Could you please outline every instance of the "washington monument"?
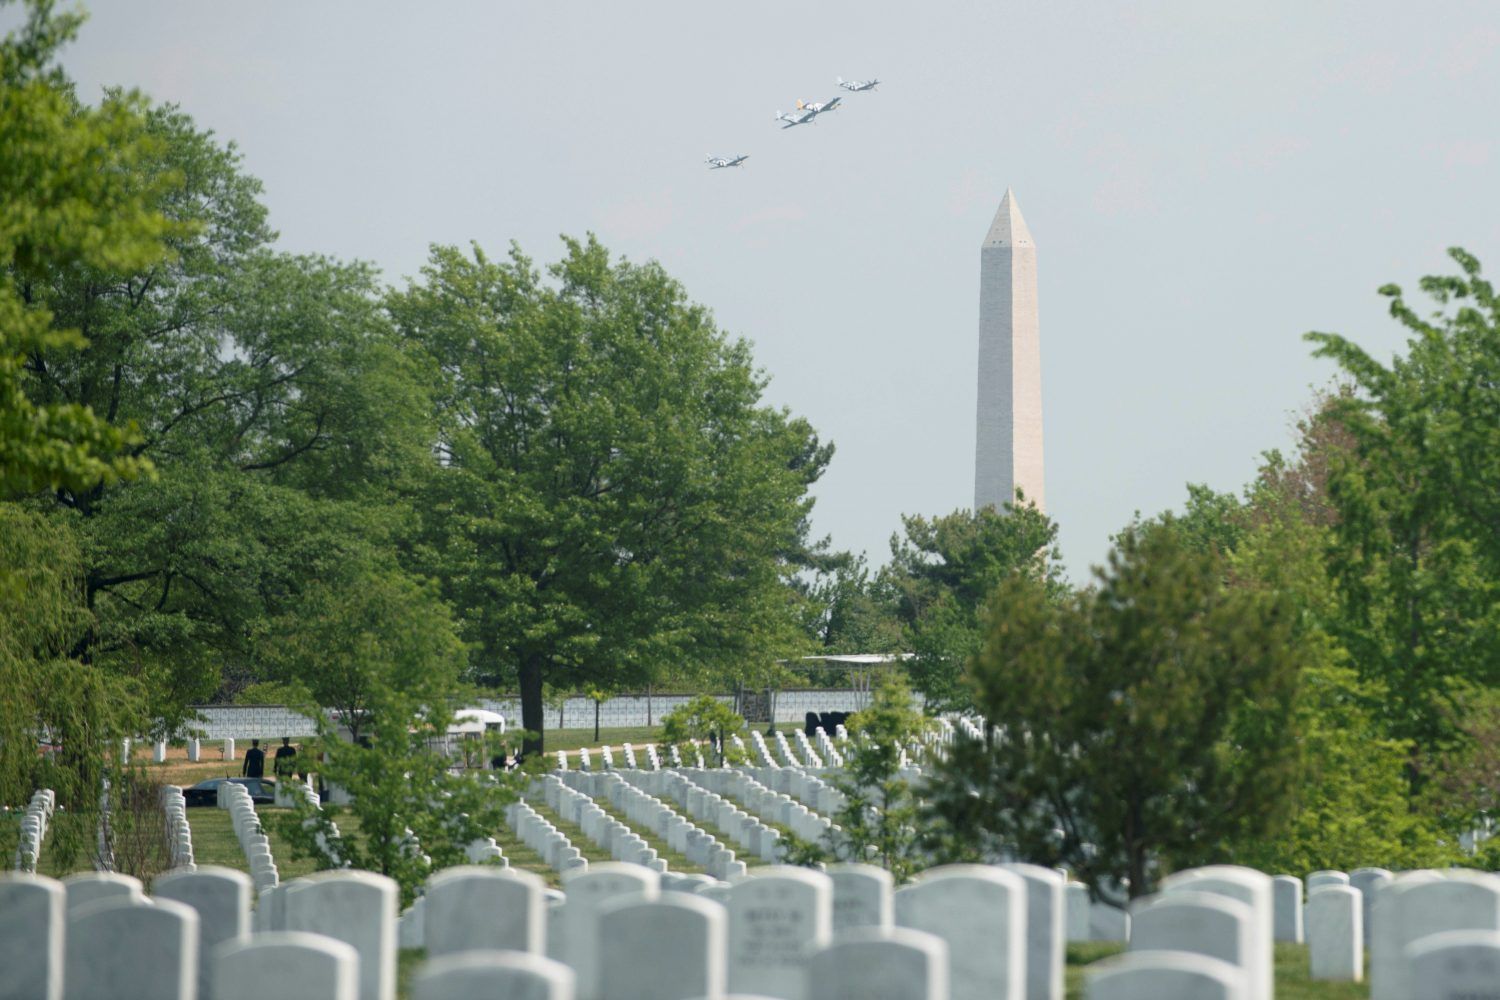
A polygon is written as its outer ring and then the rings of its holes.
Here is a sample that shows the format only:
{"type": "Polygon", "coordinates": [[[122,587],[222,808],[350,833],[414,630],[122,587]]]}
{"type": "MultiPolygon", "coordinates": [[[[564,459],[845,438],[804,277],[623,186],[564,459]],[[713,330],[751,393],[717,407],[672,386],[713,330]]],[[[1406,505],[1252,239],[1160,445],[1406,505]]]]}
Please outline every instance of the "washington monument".
{"type": "Polygon", "coordinates": [[[1043,438],[1038,305],[1035,246],[1012,192],[1007,189],[981,248],[976,462],[975,467],[975,511],[1013,501],[1019,486],[1026,500],[1044,510],[1043,438]]]}

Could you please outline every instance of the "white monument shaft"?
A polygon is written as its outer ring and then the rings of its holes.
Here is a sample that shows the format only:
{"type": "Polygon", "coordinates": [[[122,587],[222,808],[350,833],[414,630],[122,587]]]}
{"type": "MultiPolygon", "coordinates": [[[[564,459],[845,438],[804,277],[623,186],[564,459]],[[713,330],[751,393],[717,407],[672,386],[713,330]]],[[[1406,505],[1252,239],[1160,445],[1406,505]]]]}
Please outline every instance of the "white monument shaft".
{"type": "Polygon", "coordinates": [[[1045,508],[1039,326],[1035,246],[1011,191],[1007,191],[981,248],[977,423],[975,478],[975,510],[1015,501],[1015,490],[1020,487],[1026,500],[1041,509],[1045,508]]]}

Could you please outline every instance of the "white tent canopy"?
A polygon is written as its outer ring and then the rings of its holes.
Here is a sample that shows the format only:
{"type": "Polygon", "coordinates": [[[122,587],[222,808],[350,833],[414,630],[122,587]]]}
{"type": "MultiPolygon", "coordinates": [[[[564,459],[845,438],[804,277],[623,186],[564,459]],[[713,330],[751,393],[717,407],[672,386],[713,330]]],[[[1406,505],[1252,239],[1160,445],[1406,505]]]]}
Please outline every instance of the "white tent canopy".
{"type": "Polygon", "coordinates": [[[506,724],[504,716],[498,713],[478,708],[465,708],[455,712],[454,717],[447,730],[448,734],[481,734],[491,729],[504,733],[506,724]]]}

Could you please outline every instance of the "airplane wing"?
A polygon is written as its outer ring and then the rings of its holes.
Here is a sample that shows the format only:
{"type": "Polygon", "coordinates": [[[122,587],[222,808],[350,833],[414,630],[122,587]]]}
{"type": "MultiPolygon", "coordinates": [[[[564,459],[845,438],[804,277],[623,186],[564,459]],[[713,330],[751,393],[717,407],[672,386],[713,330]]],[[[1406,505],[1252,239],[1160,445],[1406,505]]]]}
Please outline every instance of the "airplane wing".
{"type": "Polygon", "coordinates": [[[833,110],[841,103],[842,97],[835,96],[825,103],[821,110],[824,112],[833,110]]]}

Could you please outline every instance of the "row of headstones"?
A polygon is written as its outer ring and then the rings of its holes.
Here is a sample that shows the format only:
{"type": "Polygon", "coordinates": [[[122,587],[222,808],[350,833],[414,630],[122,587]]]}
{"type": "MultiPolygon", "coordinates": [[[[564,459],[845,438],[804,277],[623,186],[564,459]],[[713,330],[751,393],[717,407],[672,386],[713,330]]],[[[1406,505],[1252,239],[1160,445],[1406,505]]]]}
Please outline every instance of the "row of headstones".
{"type": "Polygon", "coordinates": [[[779,834],[705,788],[693,784],[682,770],[627,775],[625,779],[634,786],[619,792],[621,798],[640,798],[653,805],[647,808],[641,820],[658,831],[672,848],[716,878],[727,879],[743,873],[747,865],[736,856],[742,852],[767,862],[779,858],[779,834]],[[697,824],[694,820],[713,826],[729,843],[721,842],[720,838],[697,824]],[[686,815],[676,812],[680,807],[686,815]]]}
{"type": "Polygon", "coordinates": [[[33,793],[20,823],[19,836],[13,866],[16,871],[34,872],[40,857],[49,821],[55,809],[56,799],[52,789],[40,789],[33,793]]]}
{"type": "MultiPolygon", "coordinates": [[[[556,775],[548,775],[532,786],[532,794],[544,797],[550,792],[549,808],[552,802],[566,803],[566,809],[558,813],[565,821],[574,822],[589,840],[602,849],[607,851],[614,860],[637,864],[663,871],[667,868],[666,860],[660,857],[655,849],[628,824],[618,819],[597,803],[592,795],[566,786],[556,775]]],[[[590,780],[596,777],[614,779],[614,774],[588,775],[577,773],[569,776],[574,780],[590,780]]]]}
{"type": "Polygon", "coordinates": [[[797,729],[793,733],[797,745],[797,749],[807,767],[818,769],[825,767],[824,761],[814,748],[811,742],[803,730],[797,729]]]}
{"type": "Polygon", "coordinates": [[[702,868],[721,878],[735,872],[735,854],[713,835],[695,824],[666,802],[640,787],[648,785],[659,793],[661,783],[653,779],[667,772],[614,772],[605,774],[569,776],[574,794],[604,799],[631,824],[648,831],[665,842],[670,850],[685,857],[689,864],[702,868]]]}
{"type": "Polygon", "coordinates": [[[845,807],[846,801],[843,792],[820,775],[804,770],[780,769],[750,769],[745,772],[778,793],[784,793],[803,803],[811,810],[821,815],[831,817],[837,814],[845,807]]]}
{"type": "MultiPolygon", "coordinates": [[[[747,856],[766,862],[778,860],[781,855],[781,833],[744,810],[734,802],[708,786],[709,776],[735,772],[712,769],[685,769],[647,778],[648,786],[653,792],[679,804],[688,816],[715,829],[747,856]]],[[[743,872],[744,865],[735,859],[735,852],[730,849],[724,859],[724,865],[706,868],[711,873],[723,879],[743,872]]]]}
{"type": "Polygon", "coordinates": [[[565,916],[585,897],[595,925],[592,934],[579,913],[557,953],[578,973],[578,997],[599,1000],[652,997],[667,1000],[723,996],[723,991],[789,1000],[817,997],[892,997],[933,1000],[1004,997],[1061,998],[1063,962],[1061,875],[1031,866],[957,866],[925,872],[915,883],[893,894],[889,875],[878,868],[832,866],[827,874],[800,868],[761,867],[727,885],[698,886],[693,906],[632,873],[592,871],[588,879],[612,877],[585,887],[581,880],[566,882],[565,916]],[[862,943],[845,955],[854,961],[837,961],[828,954],[853,941],[862,943]],[[594,945],[577,954],[580,940],[594,945]]]}
{"type": "Polygon", "coordinates": [[[164,785],[159,792],[165,816],[165,823],[169,849],[170,868],[192,871],[195,865],[191,828],[187,818],[185,797],[181,788],[174,785],[164,785]]]}
{"type": "Polygon", "coordinates": [[[828,766],[839,768],[844,767],[844,761],[842,755],[828,734],[821,725],[815,728],[814,738],[820,755],[828,766]]]}
{"type": "Polygon", "coordinates": [[[249,864],[250,875],[257,893],[264,893],[279,885],[279,873],[271,853],[269,840],[264,831],[248,790],[244,786],[231,782],[222,782],[217,787],[216,804],[220,808],[228,811],[233,831],[249,864]]]}
{"type": "MultiPolygon", "coordinates": [[[[513,918],[470,911],[464,948],[526,952],[530,960],[548,956],[560,966],[529,965],[537,973],[559,973],[526,980],[484,978],[465,982],[463,995],[530,995],[588,1000],[721,1000],[728,993],[797,1000],[824,997],[899,997],[905,1000],[963,1000],[999,997],[1060,1000],[1063,982],[1062,877],[1053,871],[1027,866],[957,866],[925,872],[914,884],[894,893],[888,873],[862,865],[834,866],[826,873],[799,868],[762,867],[726,885],[688,876],[668,880],[636,866],[609,864],[564,879],[564,900],[548,909],[543,946],[537,947],[538,924],[517,925],[514,914],[535,914],[537,903],[519,896],[542,897],[541,884],[520,879],[504,888],[514,898],[503,910],[513,918]]],[[[448,950],[434,947],[434,928],[428,923],[428,950],[439,960],[418,975],[418,980],[448,968],[448,950]]],[[[470,870],[452,870],[432,879],[468,878],[470,870]]],[[[507,873],[473,874],[494,884],[507,873]]]]}
{"type": "Polygon", "coordinates": [[[776,730],[773,735],[777,751],[787,767],[800,768],[804,766],[804,762],[796,756],[783,730],[776,730]]]}
{"type": "MultiPolygon", "coordinates": [[[[739,802],[754,815],[766,821],[788,829],[800,839],[821,844],[835,832],[836,827],[827,817],[813,811],[784,791],[777,791],[758,780],[751,772],[741,770],[725,771],[710,770],[701,773],[689,772],[694,779],[715,793],[739,802]]],[[[787,779],[795,776],[795,784],[805,788],[809,781],[821,780],[797,771],[765,769],[762,773],[785,788],[794,784],[787,779]]]]}
{"type": "MultiPolygon", "coordinates": [[[[493,994],[595,1000],[721,998],[726,990],[777,998],[900,996],[909,1000],[952,1000],[999,996],[1057,999],[1062,985],[1062,879],[1053,871],[1026,866],[957,866],[929,871],[893,895],[887,873],[862,866],[836,866],[830,875],[805,869],[762,868],[725,886],[683,879],[698,892],[662,891],[660,875],[638,866],[612,864],[569,874],[562,899],[549,906],[544,885],[528,873],[491,868],[452,868],[431,878],[424,900],[424,943],[434,960],[412,984],[416,997],[493,994]],[[517,952],[502,965],[529,973],[520,979],[452,979],[453,955],[517,952]]],[[[198,973],[217,1000],[253,995],[335,996],[390,1000],[394,985],[397,891],[393,881],[368,872],[327,872],[282,886],[276,922],[248,941],[249,882],[237,873],[205,869],[160,878],[156,904],[137,895],[80,903],[64,928],[57,890],[23,897],[3,888],[0,975],[56,977],[65,963],[68,996],[112,995],[105,981],[140,986],[141,995],[188,998],[198,973]],[[281,930],[314,932],[342,941],[347,949],[275,934],[281,930]],[[193,879],[198,901],[176,906],[168,887],[193,879]],[[230,893],[211,891],[226,880],[239,886],[230,893]]],[[[23,876],[28,890],[51,881],[23,876]]]]}
{"type": "MultiPolygon", "coordinates": [[[[653,744],[644,747],[650,770],[660,770],[663,766],[657,746],[653,744]]],[[[592,756],[588,748],[580,748],[579,753],[578,769],[587,773],[595,770],[592,756]]],[[[613,770],[615,766],[612,749],[607,745],[600,748],[601,761],[604,770],[613,770]]],[[[677,745],[670,745],[668,749],[669,766],[683,767],[683,758],[677,745]]],[[[568,755],[566,751],[556,751],[557,771],[569,771],[568,755]]],[[[627,767],[633,768],[636,766],[633,746],[625,743],[624,748],[627,767]]],[[[697,767],[704,767],[705,763],[698,741],[694,740],[693,744],[697,767]]]]}
{"type": "MultiPolygon", "coordinates": [[[[1370,967],[1372,1000],[1495,996],[1500,979],[1500,876],[1459,870],[1409,872],[1395,878],[1381,869],[1362,869],[1364,889],[1324,872],[1308,893],[1306,911],[1311,978],[1359,981],[1364,965],[1366,903],[1372,916],[1370,967]]],[[[1094,1000],[1191,995],[1215,1000],[1257,1000],[1274,996],[1273,941],[1290,936],[1287,913],[1301,911],[1300,881],[1290,876],[1273,878],[1247,868],[1216,866],[1177,873],[1163,880],[1160,893],[1134,901],[1130,914],[1128,955],[1090,968],[1087,995],[1094,1000]]]]}
{"type": "Polygon", "coordinates": [[[960,734],[968,739],[979,741],[984,739],[983,730],[968,716],[958,715],[954,720],[956,735],[960,734]]]}
{"type": "Polygon", "coordinates": [[[176,869],[156,878],[150,899],[145,895],[140,881],[128,875],[105,872],[77,873],[60,881],[34,875],[0,879],[0,997],[85,998],[132,995],[146,997],[247,996],[251,993],[215,992],[210,982],[214,968],[199,958],[227,940],[248,937],[252,883],[245,873],[206,866],[196,870],[176,869]]]}
{"type": "MultiPolygon", "coordinates": [[[[762,767],[779,768],[783,766],[770,749],[762,733],[758,730],[750,730],[751,742],[754,748],[754,758],[762,767]]],[[[738,744],[738,736],[735,740],[738,744]]]]}
{"type": "MultiPolygon", "coordinates": [[[[716,878],[727,878],[743,872],[744,864],[737,860],[735,851],[661,799],[664,777],[678,772],[618,772],[607,774],[570,776],[569,780],[577,793],[593,797],[602,797],[630,820],[664,840],[670,849],[684,856],[690,864],[702,868],[716,878]]],[[[633,860],[615,855],[616,860],[633,860]]]]}
{"type": "Polygon", "coordinates": [[[516,836],[529,848],[540,856],[551,870],[563,873],[576,869],[587,869],[588,862],[566,834],[559,830],[528,803],[523,800],[507,804],[505,814],[507,823],[516,836]]]}

